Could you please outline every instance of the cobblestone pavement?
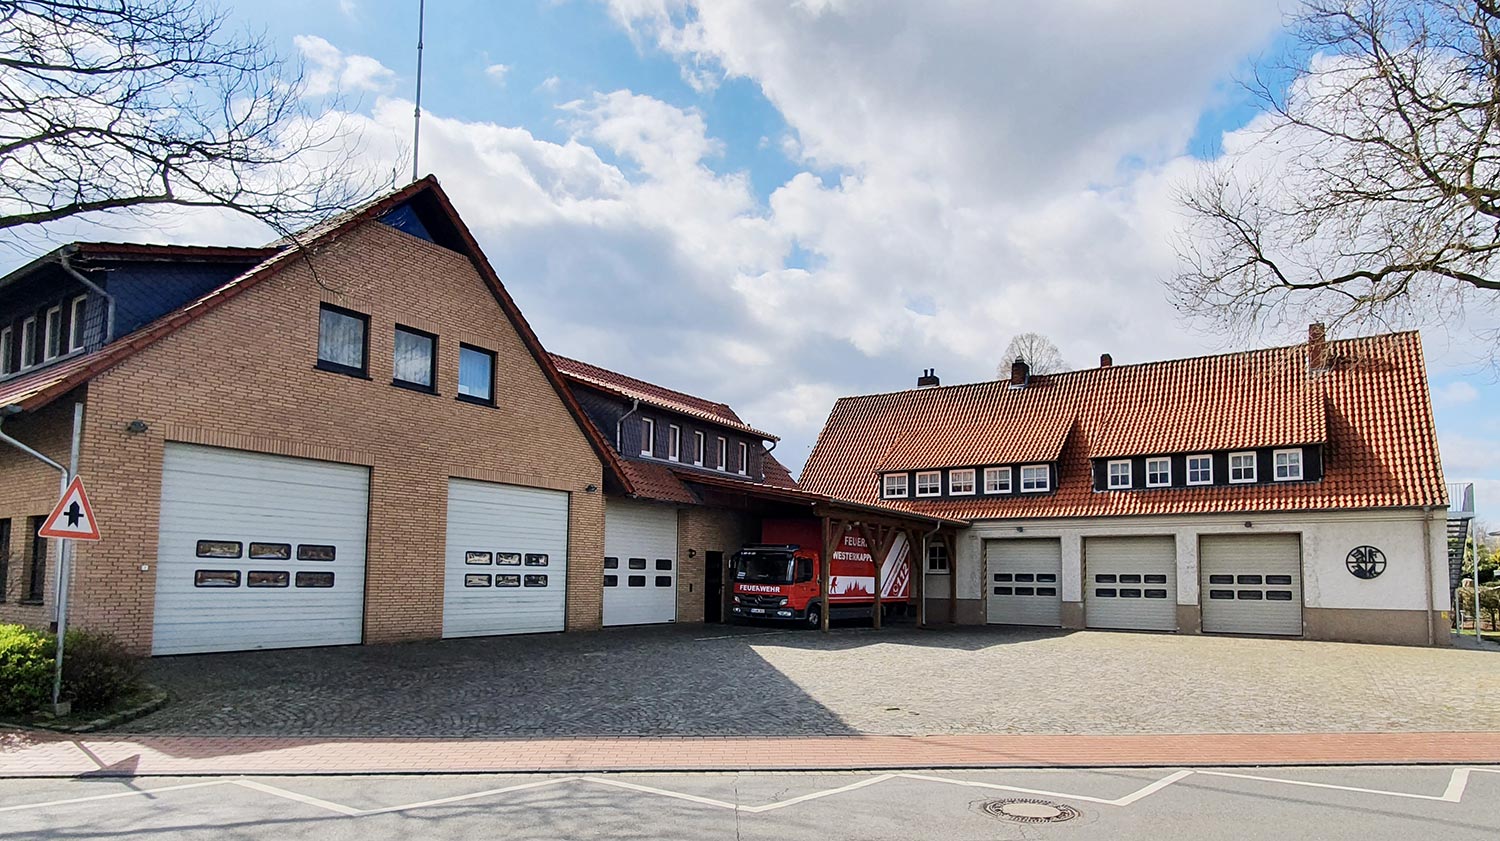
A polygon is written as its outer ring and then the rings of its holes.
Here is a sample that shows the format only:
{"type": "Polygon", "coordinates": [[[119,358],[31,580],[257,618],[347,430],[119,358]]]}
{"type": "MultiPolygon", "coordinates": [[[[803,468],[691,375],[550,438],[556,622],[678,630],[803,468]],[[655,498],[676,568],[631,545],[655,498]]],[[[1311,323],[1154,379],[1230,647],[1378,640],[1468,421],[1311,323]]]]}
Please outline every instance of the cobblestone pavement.
{"type": "Polygon", "coordinates": [[[167,708],[119,728],[134,733],[391,736],[777,735],[1015,733],[1203,733],[1500,730],[1500,652],[1291,641],[1097,632],[1038,632],[985,627],[928,630],[847,628],[829,634],[711,626],[667,626],[586,633],[162,658],[152,662],[152,679],[173,696],[167,708]]]}

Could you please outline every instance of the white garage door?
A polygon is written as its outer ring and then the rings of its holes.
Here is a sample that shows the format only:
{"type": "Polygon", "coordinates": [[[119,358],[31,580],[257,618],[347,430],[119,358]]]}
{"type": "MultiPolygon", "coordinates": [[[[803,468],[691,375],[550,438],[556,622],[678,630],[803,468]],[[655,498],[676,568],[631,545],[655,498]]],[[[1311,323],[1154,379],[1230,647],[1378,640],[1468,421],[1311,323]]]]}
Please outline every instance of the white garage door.
{"type": "Polygon", "coordinates": [[[360,643],[362,637],[369,471],[363,467],[168,442],[164,454],[156,594],[152,653],[171,654],[360,643]]]}
{"type": "Polygon", "coordinates": [[[1061,602],[1059,592],[1060,558],[1060,541],[1056,539],[1007,539],[987,541],[987,622],[998,624],[1035,625],[1057,627],[1061,625],[1061,602]]]}
{"type": "Polygon", "coordinates": [[[564,630],[568,529],[568,496],[565,492],[456,479],[449,480],[448,526],[445,559],[443,637],[479,636],[564,630]]]}
{"type": "Polygon", "coordinates": [[[642,502],[606,499],[603,625],[624,625],[674,622],[676,615],[676,596],[677,512],[674,508],[642,502]]]}
{"type": "Polygon", "coordinates": [[[1297,636],[1303,634],[1300,571],[1300,538],[1296,535],[1204,535],[1200,542],[1200,562],[1202,577],[1202,630],[1210,632],[1297,636]]]}
{"type": "Polygon", "coordinates": [[[1085,542],[1085,612],[1087,628],[1175,631],[1177,627],[1175,575],[1176,558],[1175,538],[1168,536],[1144,537],[1090,537],[1085,542]]]}

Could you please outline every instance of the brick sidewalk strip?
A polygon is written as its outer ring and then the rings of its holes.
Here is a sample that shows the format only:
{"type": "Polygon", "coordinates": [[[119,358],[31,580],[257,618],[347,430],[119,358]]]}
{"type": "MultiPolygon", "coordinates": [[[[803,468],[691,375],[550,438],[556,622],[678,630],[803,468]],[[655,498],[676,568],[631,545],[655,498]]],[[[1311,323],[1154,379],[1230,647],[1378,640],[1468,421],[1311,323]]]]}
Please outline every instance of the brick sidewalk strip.
{"type": "Polygon", "coordinates": [[[427,773],[507,773],[609,771],[832,770],[944,768],[1430,764],[1500,764],[1500,732],[1164,735],[1001,735],[772,737],[483,739],[407,739],[173,736],[71,737],[27,731],[0,731],[0,777],[152,776],[175,775],[427,773]]]}

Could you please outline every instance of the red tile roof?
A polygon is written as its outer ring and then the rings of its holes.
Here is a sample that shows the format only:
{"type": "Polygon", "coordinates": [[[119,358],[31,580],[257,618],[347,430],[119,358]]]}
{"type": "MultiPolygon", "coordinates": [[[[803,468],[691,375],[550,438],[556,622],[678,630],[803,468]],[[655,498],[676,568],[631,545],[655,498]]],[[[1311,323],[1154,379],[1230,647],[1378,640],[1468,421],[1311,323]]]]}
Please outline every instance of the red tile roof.
{"type": "Polygon", "coordinates": [[[1411,332],[1329,342],[1330,371],[1309,372],[1304,345],[1190,359],[1103,368],[1036,377],[1026,389],[1013,390],[1001,381],[844,398],[836,403],[800,478],[803,489],[865,502],[880,501],[877,474],[889,470],[1055,460],[1061,465],[1055,494],[926,501],[882,501],[891,506],[965,519],[1096,516],[1360,508],[1442,506],[1446,498],[1419,335],[1411,332]],[[1094,492],[1091,458],[1323,444],[1325,477],[1318,482],[1094,492]]]}
{"type": "Polygon", "coordinates": [[[569,380],[628,399],[637,400],[652,406],[676,412],[766,440],[777,441],[778,437],[746,425],[729,406],[673,390],[557,354],[552,354],[553,361],[560,373],[569,380]]]}
{"type": "MultiPolygon", "coordinates": [[[[29,411],[38,409],[218,306],[294,262],[303,252],[285,240],[266,249],[201,249],[250,255],[269,254],[258,264],[205,295],[94,352],[0,383],[0,411],[29,411]]],[[[464,252],[490,289],[554,389],[600,457],[607,476],[616,480],[627,494],[634,491],[629,478],[620,467],[621,460],[584,413],[535,334],[434,176],[430,175],[300,233],[296,238],[304,247],[324,244],[408,201],[423,197],[432,201],[453,226],[464,252]]],[[[164,256],[178,250],[199,253],[197,247],[131,246],[164,256]]],[[[122,244],[103,243],[101,252],[115,253],[128,247],[122,244]]]]}
{"type": "Polygon", "coordinates": [[[717,490],[743,493],[755,498],[836,509],[843,508],[901,517],[912,517],[931,524],[964,527],[969,523],[938,512],[916,511],[888,504],[884,501],[871,502],[843,499],[798,488],[789,488],[735,479],[730,476],[672,466],[671,471],[685,483],[700,485],[717,490]]]}

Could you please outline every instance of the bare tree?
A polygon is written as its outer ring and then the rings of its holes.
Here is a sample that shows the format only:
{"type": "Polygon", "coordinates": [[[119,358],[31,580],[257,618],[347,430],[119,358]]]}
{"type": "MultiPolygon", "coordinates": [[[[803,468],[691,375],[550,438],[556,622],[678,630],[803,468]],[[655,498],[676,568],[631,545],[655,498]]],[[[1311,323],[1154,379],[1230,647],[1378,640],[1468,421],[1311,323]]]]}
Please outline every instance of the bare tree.
{"type": "Polygon", "coordinates": [[[1024,359],[1033,374],[1043,374],[1056,373],[1070,370],[1056,345],[1049,338],[1033,332],[1018,334],[1010,340],[1006,347],[1004,357],[997,367],[997,378],[1006,379],[1010,377],[1012,363],[1018,359],[1024,359]]]}
{"type": "Polygon", "coordinates": [[[1493,0],[1307,0],[1290,23],[1294,46],[1284,60],[1249,84],[1269,113],[1251,126],[1259,133],[1248,147],[1229,150],[1218,166],[1179,192],[1188,222],[1179,243],[1180,272],[1168,283],[1178,308],[1230,327],[1252,329],[1290,322],[1381,323],[1456,317],[1475,295],[1492,307],[1500,280],[1500,3],[1493,0]],[[1271,79],[1292,77],[1285,91],[1271,79]]]}
{"type": "Polygon", "coordinates": [[[354,164],[359,141],[330,100],[317,112],[304,99],[300,72],[281,61],[261,36],[233,31],[221,12],[189,0],[0,0],[0,235],[14,237],[68,217],[171,206],[227,207],[259,219],[284,235],[365,200],[389,186],[395,173],[375,173],[354,164]]]}

